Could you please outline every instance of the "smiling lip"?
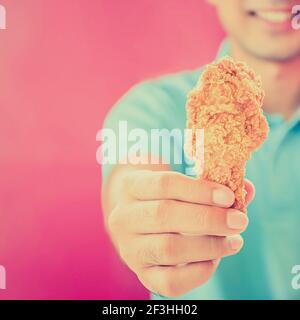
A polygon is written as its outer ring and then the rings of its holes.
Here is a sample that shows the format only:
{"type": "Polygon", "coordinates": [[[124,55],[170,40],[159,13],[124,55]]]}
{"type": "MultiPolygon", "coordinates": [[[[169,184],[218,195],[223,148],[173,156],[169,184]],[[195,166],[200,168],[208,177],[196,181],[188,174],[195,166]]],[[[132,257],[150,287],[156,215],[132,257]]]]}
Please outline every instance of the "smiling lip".
{"type": "Polygon", "coordinates": [[[292,12],[292,8],[273,8],[271,9],[260,9],[250,10],[248,11],[249,15],[255,18],[257,18],[264,22],[267,27],[280,31],[291,29],[291,20],[293,16],[292,12]]]}
{"type": "Polygon", "coordinates": [[[257,11],[256,14],[256,16],[267,21],[271,23],[283,23],[289,21],[290,21],[292,16],[291,11],[257,11]]]}

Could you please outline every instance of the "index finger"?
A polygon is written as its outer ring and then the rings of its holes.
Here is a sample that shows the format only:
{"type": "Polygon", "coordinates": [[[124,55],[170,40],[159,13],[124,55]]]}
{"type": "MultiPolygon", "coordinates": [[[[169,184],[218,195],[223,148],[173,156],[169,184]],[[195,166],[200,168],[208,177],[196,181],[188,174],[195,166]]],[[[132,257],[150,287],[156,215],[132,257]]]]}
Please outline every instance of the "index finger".
{"type": "Polygon", "coordinates": [[[127,184],[129,193],[137,199],[140,200],[156,200],[165,199],[178,200],[193,203],[211,205],[215,205],[221,207],[231,207],[234,202],[235,196],[231,189],[227,187],[217,183],[201,179],[192,178],[177,172],[167,171],[162,171],[138,170],[130,173],[127,178],[128,184],[127,184]]]}

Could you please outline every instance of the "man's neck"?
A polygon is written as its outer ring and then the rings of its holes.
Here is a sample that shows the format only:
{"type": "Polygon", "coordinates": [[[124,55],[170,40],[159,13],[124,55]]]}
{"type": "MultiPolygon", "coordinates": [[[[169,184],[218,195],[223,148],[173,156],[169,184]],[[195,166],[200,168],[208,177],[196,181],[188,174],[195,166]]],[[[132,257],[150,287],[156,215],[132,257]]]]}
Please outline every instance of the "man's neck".
{"type": "Polygon", "coordinates": [[[241,49],[238,45],[231,41],[231,55],[237,60],[244,61],[261,77],[266,95],[264,102],[264,110],[268,113],[279,113],[287,119],[291,117],[300,105],[300,78],[299,74],[300,62],[300,57],[286,62],[276,62],[259,59],[241,49]]]}

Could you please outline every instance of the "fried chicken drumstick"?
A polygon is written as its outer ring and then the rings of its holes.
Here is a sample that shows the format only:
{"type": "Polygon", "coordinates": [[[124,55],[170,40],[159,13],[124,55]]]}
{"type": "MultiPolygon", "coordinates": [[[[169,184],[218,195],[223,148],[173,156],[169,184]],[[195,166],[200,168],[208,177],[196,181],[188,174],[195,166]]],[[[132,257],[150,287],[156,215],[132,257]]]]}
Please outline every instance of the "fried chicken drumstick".
{"type": "Polygon", "coordinates": [[[236,62],[227,56],[214,64],[208,65],[202,74],[196,86],[188,95],[187,106],[187,127],[192,130],[192,137],[189,154],[194,161],[200,178],[216,182],[228,186],[235,194],[235,201],[233,208],[246,212],[245,193],[245,169],[246,161],[251,157],[251,153],[260,147],[267,136],[269,128],[262,111],[262,104],[264,96],[261,82],[256,76],[244,63],[236,62]],[[196,129],[204,129],[204,165],[200,164],[200,159],[196,150],[196,129]]]}

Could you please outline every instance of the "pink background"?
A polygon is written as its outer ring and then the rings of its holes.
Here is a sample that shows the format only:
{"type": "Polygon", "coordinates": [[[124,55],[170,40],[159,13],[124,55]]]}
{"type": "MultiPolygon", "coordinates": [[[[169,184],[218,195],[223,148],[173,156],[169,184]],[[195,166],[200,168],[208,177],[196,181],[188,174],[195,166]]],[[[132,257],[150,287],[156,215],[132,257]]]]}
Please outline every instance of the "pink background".
{"type": "Polygon", "coordinates": [[[122,266],[114,252],[103,227],[100,199],[100,168],[95,159],[97,145],[95,137],[105,115],[114,102],[133,84],[145,78],[167,72],[197,67],[213,58],[223,34],[212,9],[203,0],[63,0],[0,0],[7,10],[7,30],[0,31],[0,264],[5,266],[7,273],[7,290],[0,290],[0,299],[100,299],[125,298],[130,299],[147,298],[148,294],[136,280],[135,276],[122,266]]]}

